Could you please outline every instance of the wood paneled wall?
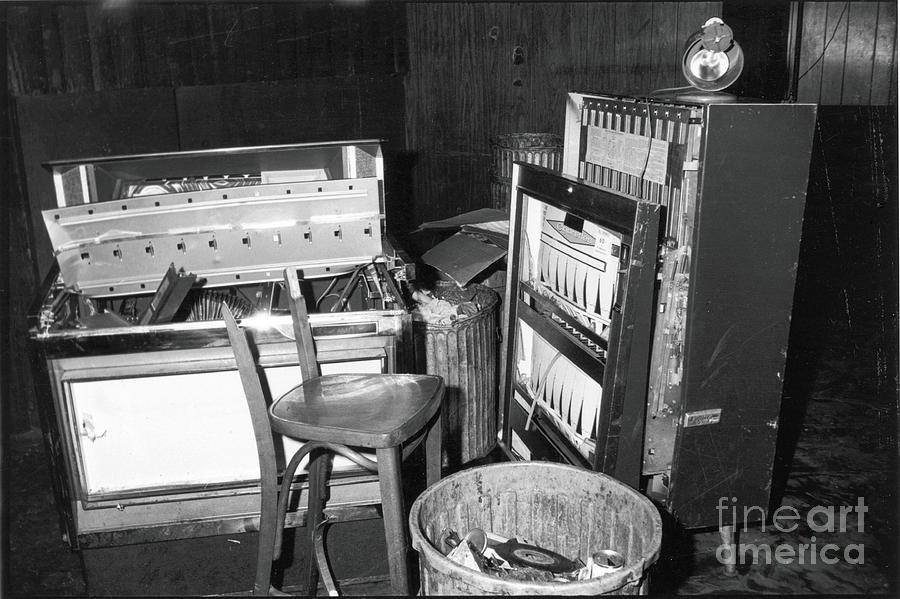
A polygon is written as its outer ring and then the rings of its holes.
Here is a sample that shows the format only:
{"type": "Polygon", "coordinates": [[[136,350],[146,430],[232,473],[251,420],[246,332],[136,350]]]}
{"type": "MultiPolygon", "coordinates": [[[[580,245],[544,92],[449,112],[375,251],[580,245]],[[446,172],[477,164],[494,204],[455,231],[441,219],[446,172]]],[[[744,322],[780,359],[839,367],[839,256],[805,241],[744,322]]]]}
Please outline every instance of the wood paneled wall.
{"type": "Polygon", "coordinates": [[[803,2],[799,68],[798,101],[829,105],[897,105],[897,2],[803,2]]]}
{"type": "Polygon", "coordinates": [[[489,205],[491,156],[489,138],[498,133],[533,132],[562,133],[566,92],[576,90],[645,94],[656,89],[683,85],[680,69],[681,47],[688,35],[700,28],[707,18],[721,15],[721,2],[597,2],[497,3],[427,3],[407,5],[407,24],[410,68],[407,77],[407,149],[413,153],[414,218],[417,222],[444,217],[489,205]]]}
{"type": "Polygon", "coordinates": [[[9,7],[9,85],[13,96],[145,87],[169,87],[280,80],[315,77],[397,73],[404,65],[404,9],[401,3],[384,2],[368,3],[285,2],[267,3],[171,3],[124,2],[14,5],[9,7]]]}

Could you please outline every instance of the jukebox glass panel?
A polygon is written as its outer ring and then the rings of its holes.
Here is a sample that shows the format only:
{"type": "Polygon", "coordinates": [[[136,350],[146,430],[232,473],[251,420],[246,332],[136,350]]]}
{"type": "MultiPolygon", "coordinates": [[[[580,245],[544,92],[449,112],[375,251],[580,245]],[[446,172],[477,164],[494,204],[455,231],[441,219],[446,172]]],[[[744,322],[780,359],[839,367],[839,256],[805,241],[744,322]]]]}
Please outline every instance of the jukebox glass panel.
{"type": "MultiPolygon", "coordinates": [[[[233,370],[72,381],[68,385],[77,436],[77,455],[84,499],[89,500],[144,491],[259,480],[259,469],[256,446],[238,373],[233,370]]],[[[301,381],[299,366],[271,366],[263,370],[272,397],[279,397],[301,381]]],[[[358,372],[378,373],[383,371],[384,360],[376,355],[369,359],[322,364],[322,374],[358,372]]],[[[292,455],[301,443],[283,437],[284,455],[292,455]]],[[[339,456],[334,463],[335,470],[347,469],[352,463],[339,456]]]]}

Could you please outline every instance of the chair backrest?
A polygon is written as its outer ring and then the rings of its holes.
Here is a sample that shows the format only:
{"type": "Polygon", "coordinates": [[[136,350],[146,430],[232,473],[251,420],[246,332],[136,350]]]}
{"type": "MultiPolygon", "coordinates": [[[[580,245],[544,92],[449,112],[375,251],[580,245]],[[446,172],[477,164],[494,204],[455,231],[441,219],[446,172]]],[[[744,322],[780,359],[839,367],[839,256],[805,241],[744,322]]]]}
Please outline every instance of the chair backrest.
{"type": "Polygon", "coordinates": [[[299,363],[303,380],[308,381],[320,375],[310,323],[305,301],[301,291],[296,269],[287,267],[284,272],[285,284],[289,294],[289,301],[295,339],[298,351],[299,363]]]}
{"type": "Polygon", "coordinates": [[[240,328],[227,304],[222,303],[222,313],[242,384],[251,419],[256,442],[260,472],[260,503],[259,542],[257,550],[257,561],[253,595],[268,595],[270,590],[270,581],[273,552],[272,548],[277,541],[280,548],[280,538],[275,538],[278,473],[274,441],[264,393],[257,365],[244,329],[240,328]]]}
{"type": "Polygon", "coordinates": [[[240,328],[228,306],[223,302],[222,313],[239,373],[251,419],[258,450],[262,481],[274,481],[277,477],[274,442],[270,425],[265,397],[255,360],[244,329],[240,328]]]}

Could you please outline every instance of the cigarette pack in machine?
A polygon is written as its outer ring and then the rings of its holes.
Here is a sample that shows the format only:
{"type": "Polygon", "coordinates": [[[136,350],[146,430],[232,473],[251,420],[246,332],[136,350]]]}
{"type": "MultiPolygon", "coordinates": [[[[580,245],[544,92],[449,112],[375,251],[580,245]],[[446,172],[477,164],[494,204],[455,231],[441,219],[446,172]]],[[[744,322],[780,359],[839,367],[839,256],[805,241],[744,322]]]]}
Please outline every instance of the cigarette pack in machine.
{"type": "Polygon", "coordinates": [[[514,385],[524,359],[544,409],[523,416],[512,400],[505,431],[506,444],[519,456],[583,463],[586,456],[594,468],[608,472],[659,501],[687,528],[717,526],[721,498],[739,508],[769,504],[791,312],[816,110],[814,105],[732,101],[629,98],[571,92],[567,98],[563,159],[564,187],[595,189],[600,196],[660,208],[659,236],[645,245],[639,264],[653,273],[654,284],[636,290],[651,309],[628,313],[622,308],[638,298],[621,292],[622,279],[634,265],[635,247],[630,248],[630,262],[618,256],[618,280],[595,266],[610,261],[610,255],[584,254],[584,247],[617,246],[616,230],[600,231],[586,226],[620,214],[609,201],[591,200],[577,219],[546,207],[541,225],[528,229],[530,170],[521,166],[512,199],[527,211],[511,228],[511,252],[523,257],[511,268],[509,292],[521,304],[527,281],[542,281],[536,295],[554,298],[552,306],[563,306],[568,318],[532,319],[530,349],[510,351],[506,379],[514,385]],[[570,327],[593,343],[597,325],[606,326],[608,302],[613,304],[609,343],[623,331],[650,329],[646,337],[632,337],[631,359],[643,360],[647,370],[624,379],[625,407],[605,406],[611,354],[606,357],[604,378],[572,383],[573,361],[560,328],[570,327]],[[597,437],[585,423],[585,410],[573,415],[571,398],[583,397],[589,385],[599,398],[597,437]],[[600,445],[605,409],[612,409],[619,445],[600,445]],[[581,292],[593,300],[596,286],[598,305],[594,313],[578,300],[581,292]],[[535,414],[541,414],[545,424],[535,427],[535,414]],[[546,451],[542,439],[554,441],[546,451]],[[539,330],[553,330],[554,339],[539,330]]]}
{"type": "MultiPolygon", "coordinates": [[[[56,266],[46,279],[33,312],[30,332],[34,361],[42,373],[39,397],[45,433],[51,441],[55,489],[71,545],[88,547],[252,530],[258,514],[258,460],[249,414],[220,311],[226,303],[251,331],[269,393],[275,398],[301,381],[287,299],[280,292],[284,269],[297,269],[306,289],[322,372],[403,372],[411,363],[411,320],[404,293],[407,264],[384,236],[383,171],[379,141],[365,141],[261,147],[102,158],[50,163],[59,206],[43,213],[56,255],[56,266]]],[[[337,457],[331,484],[332,507],[355,509],[378,501],[377,479],[337,457]]],[[[303,520],[303,506],[288,517],[296,525],[303,520]]],[[[284,455],[292,455],[295,441],[284,439],[284,455]]],[[[295,484],[306,485],[303,471],[295,484]]]]}

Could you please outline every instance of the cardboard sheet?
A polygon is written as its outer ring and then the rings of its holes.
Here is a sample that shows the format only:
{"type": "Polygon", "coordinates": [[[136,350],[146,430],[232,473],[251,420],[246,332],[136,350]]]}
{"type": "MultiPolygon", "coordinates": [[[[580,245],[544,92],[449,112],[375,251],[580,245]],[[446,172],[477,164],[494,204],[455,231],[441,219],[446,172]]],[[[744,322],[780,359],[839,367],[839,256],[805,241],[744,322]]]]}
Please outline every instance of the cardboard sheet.
{"type": "Polygon", "coordinates": [[[467,234],[458,233],[431,249],[422,256],[422,261],[436,268],[451,278],[460,286],[464,286],[499,259],[507,254],[507,250],[479,240],[467,234]]]}
{"type": "Polygon", "coordinates": [[[492,208],[482,208],[442,220],[426,222],[420,225],[417,230],[440,230],[455,229],[467,225],[492,222],[497,221],[508,220],[509,216],[506,211],[492,208]]]}

